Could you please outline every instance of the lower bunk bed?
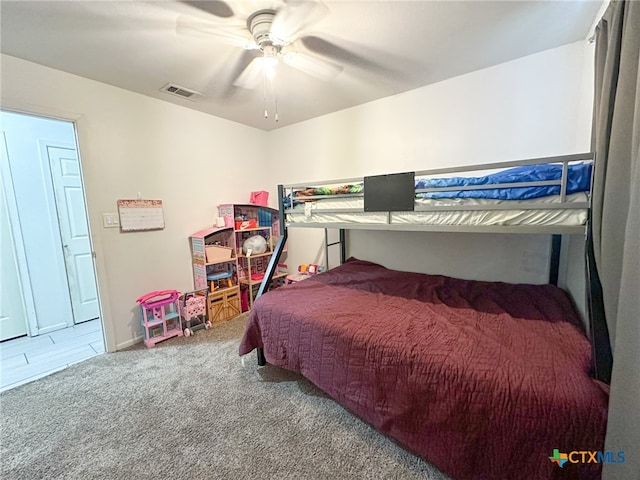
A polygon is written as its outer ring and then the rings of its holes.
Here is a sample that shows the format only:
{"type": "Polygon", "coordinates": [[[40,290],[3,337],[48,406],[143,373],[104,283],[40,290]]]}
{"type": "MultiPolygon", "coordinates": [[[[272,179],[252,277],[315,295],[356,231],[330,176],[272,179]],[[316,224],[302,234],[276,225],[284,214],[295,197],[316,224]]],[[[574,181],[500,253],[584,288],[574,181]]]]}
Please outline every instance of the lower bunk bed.
{"type": "Polygon", "coordinates": [[[299,372],[347,409],[432,464],[455,480],[478,479],[599,479],[600,464],[586,463],[560,465],[549,458],[556,452],[603,451],[607,416],[608,386],[590,377],[593,365],[591,345],[570,299],[561,289],[551,285],[532,285],[460,280],[444,276],[392,271],[374,263],[351,259],[340,266],[306,280],[271,291],[256,300],[238,351],[243,355],[260,348],[271,365],[299,372]]]}

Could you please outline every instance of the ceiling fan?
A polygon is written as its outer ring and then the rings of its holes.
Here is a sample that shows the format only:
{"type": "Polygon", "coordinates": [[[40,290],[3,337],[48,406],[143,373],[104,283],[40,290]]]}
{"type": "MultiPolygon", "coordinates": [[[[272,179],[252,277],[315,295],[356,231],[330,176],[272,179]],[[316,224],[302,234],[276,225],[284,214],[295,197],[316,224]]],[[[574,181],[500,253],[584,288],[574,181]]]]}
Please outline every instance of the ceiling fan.
{"type": "Polygon", "coordinates": [[[229,45],[235,46],[255,54],[243,58],[249,61],[231,81],[233,86],[252,89],[264,86],[266,98],[267,83],[274,69],[281,61],[285,64],[323,81],[327,81],[333,78],[344,69],[341,65],[299,51],[299,46],[304,46],[304,30],[328,13],[328,8],[319,0],[290,0],[270,8],[260,8],[245,15],[241,10],[257,2],[234,2],[234,7],[240,11],[235,13],[226,1],[191,1],[185,0],[182,2],[207,14],[208,18],[204,19],[195,16],[183,15],[178,18],[176,27],[179,34],[194,35],[215,38],[229,45]]]}

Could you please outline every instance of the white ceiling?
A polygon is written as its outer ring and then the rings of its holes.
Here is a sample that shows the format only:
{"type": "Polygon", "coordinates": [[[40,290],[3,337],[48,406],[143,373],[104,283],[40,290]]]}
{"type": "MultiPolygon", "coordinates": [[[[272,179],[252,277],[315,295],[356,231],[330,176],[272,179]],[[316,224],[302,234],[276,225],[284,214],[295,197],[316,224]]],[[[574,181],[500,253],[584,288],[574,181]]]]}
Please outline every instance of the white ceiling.
{"type": "Polygon", "coordinates": [[[293,2],[237,0],[202,2],[195,6],[183,2],[163,1],[2,1],[0,5],[0,49],[4,53],[268,131],[277,128],[364,103],[586,38],[602,4],[602,0],[546,1],[335,1],[323,0],[326,13],[299,32],[289,49],[342,66],[343,70],[331,80],[322,81],[280,62],[274,82],[278,101],[279,123],[274,122],[272,106],[269,119],[264,119],[264,88],[250,90],[232,85],[234,80],[256,53],[246,50],[223,37],[225,33],[243,31],[247,38],[246,19],[252,12],[265,8],[290,9],[293,2]],[[195,102],[159,91],[168,82],[204,93],[195,102]],[[206,28],[197,35],[176,25],[197,25],[206,28]]]}

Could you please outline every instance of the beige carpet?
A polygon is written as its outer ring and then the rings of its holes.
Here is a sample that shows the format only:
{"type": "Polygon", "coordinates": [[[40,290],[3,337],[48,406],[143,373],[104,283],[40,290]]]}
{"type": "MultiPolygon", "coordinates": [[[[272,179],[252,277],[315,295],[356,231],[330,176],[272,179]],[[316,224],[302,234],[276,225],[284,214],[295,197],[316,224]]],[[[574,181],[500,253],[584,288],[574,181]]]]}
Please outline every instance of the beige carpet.
{"type": "Polygon", "coordinates": [[[247,356],[243,365],[236,352],[246,319],[240,317],[207,331],[201,329],[195,336],[174,338],[149,349],[140,345],[118,353],[98,356],[50,376],[0,394],[2,479],[155,479],[424,479],[445,480],[445,476],[347,412],[301,376],[271,366],[257,367],[254,354],[247,356]]]}

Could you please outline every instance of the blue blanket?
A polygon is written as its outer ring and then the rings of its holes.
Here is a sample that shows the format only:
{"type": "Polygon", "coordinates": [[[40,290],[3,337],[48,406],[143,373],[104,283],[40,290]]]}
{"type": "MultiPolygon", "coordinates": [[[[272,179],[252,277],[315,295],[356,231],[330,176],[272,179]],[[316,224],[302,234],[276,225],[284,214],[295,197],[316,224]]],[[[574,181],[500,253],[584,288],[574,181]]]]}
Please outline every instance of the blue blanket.
{"type": "MultiPolygon", "coordinates": [[[[489,186],[493,184],[557,180],[561,179],[562,173],[562,165],[556,164],[540,164],[512,168],[500,172],[480,177],[460,177],[429,179],[416,179],[416,188],[453,187],[485,185],[489,186]]],[[[478,198],[508,200],[523,200],[560,194],[560,186],[532,186],[528,187],[491,188],[476,190],[436,192],[429,192],[417,194],[423,198],[478,198]]],[[[583,191],[589,191],[591,179],[591,164],[579,163],[568,165],[567,194],[571,194],[583,191]]]]}

